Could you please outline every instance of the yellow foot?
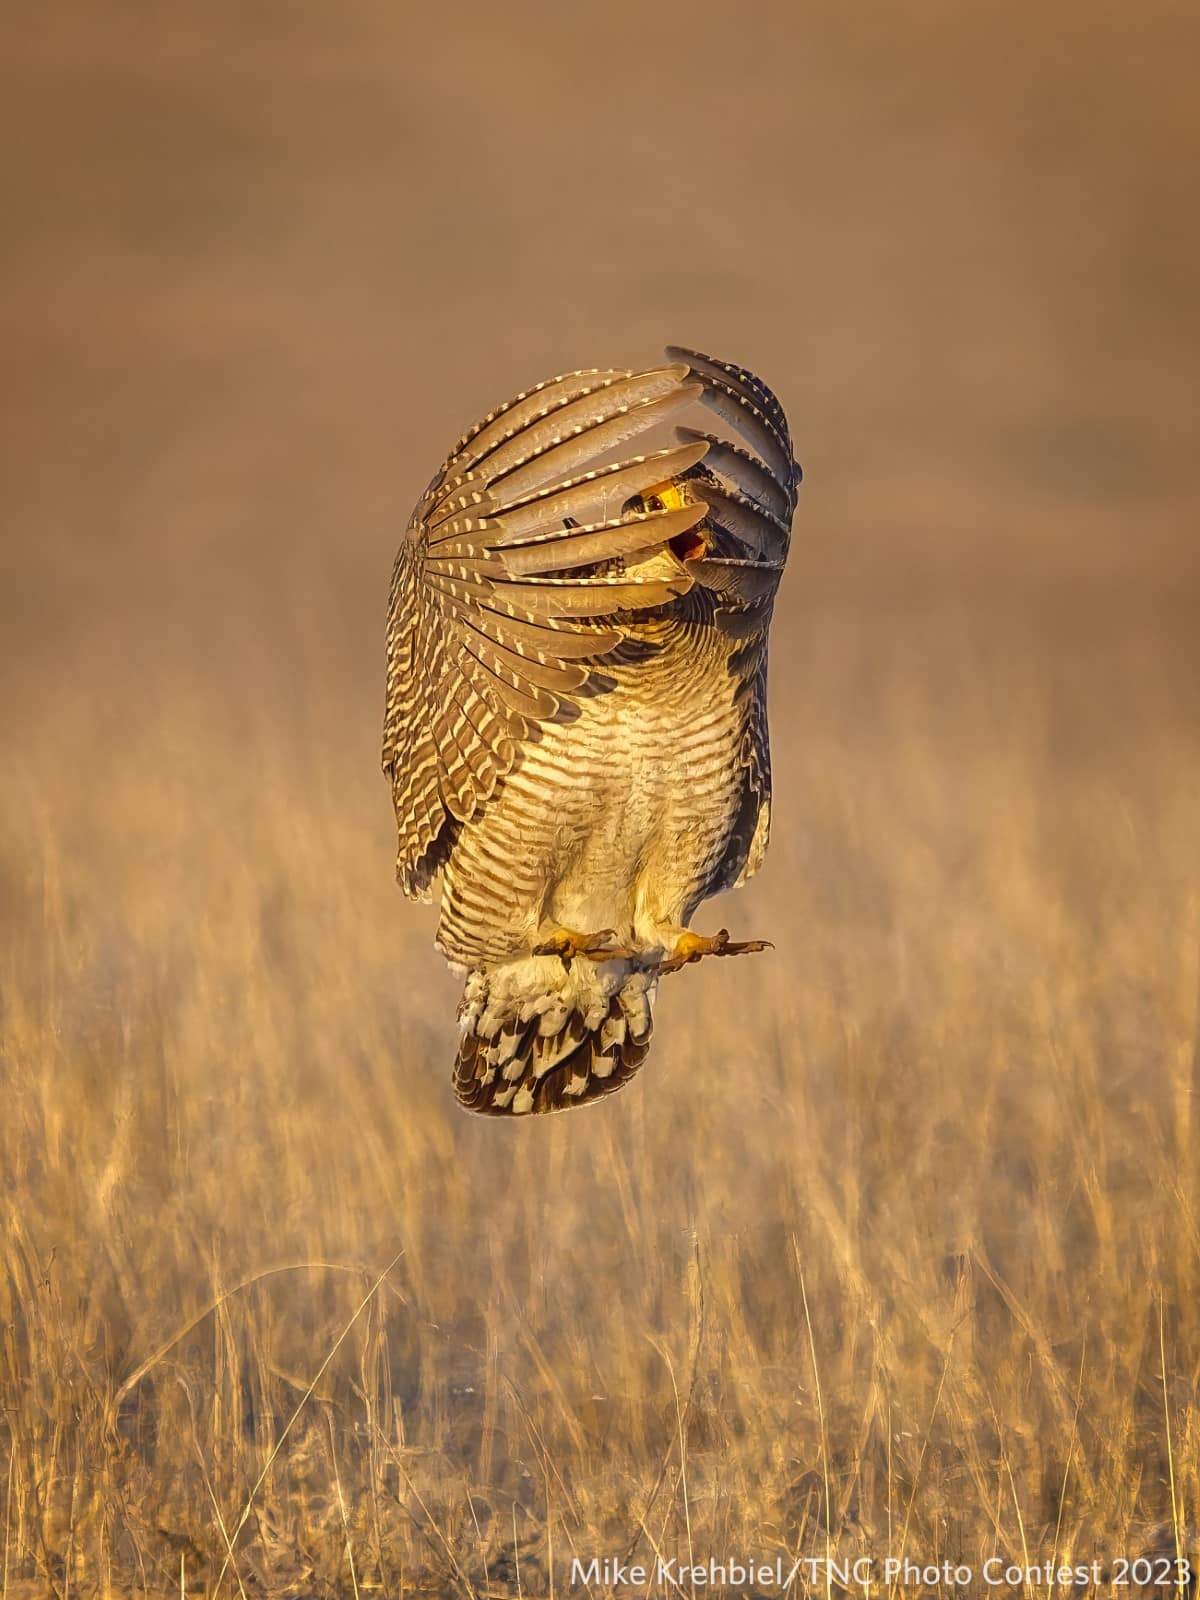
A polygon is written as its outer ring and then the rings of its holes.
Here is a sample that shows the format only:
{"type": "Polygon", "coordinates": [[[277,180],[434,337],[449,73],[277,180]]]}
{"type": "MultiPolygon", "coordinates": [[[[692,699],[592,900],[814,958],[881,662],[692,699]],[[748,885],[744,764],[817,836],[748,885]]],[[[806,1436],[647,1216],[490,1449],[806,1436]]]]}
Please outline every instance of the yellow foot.
{"type": "Polygon", "coordinates": [[[616,930],[603,928],[591,935],[560,927],[547,939],[533,947],[533,955],[558,955],[568,970],[574,960],[581,957],[597,961],[632,958],[635,954],[633,950],[617,942],[616,930]]]}
{"type": "Polygon", "coordinates": [[[654,970],[659,975],[679,970],[685,965],[696,962],[706,955],[729,956],[746,953],[753,953],[774,948],[773,944],[766,940],[731,941],[728,930],[722,929],[714,936],[705,936],[689,931],[683,932],[677,941],[673,953],[657,965],[654,970]]]}

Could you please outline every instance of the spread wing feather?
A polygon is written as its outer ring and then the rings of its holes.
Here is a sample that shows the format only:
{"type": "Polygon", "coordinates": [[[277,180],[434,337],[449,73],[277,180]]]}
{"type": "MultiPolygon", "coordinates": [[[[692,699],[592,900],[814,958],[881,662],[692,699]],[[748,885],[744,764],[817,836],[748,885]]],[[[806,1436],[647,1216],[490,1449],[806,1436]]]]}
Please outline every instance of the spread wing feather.
{"type": "Polygon", "coordinates": [[[495,508],[503,515],[505,531],[515,540],[551,521],[569,518],[582,523],[605,519],[623,506],[628,499],[665,480],[683,475],[705,457],[710,448],[708,439],[700,438],[687,444],[642,455],[593,470],[559,485],[533,492],[531,496],[506,500],[495,508]]]}
{"type": "Polygon", "coordinates": [[[627,638],[640,613],[706,590],[714,622],[728,635],[748,709],[740,761],[746,777],[745,803],[711,892],[749,876],[761,861],[770,820],[770,772],[766,722],[766,641],[774,597],[785,562],[799,476],[782,407],[769,388],[747,369],[671,346],[667,365],[645,371],[589,368],[545,381],[488,414],[461,438],[414,512],[393,570],[387,637],[388,687],[382,762],[392,784],[399,833],[398,876],[407,894],[426,900],[457,826],[473,817],[545,722],[571,719],[591,677],[627,638]],[[741,443],[680,425],[674,447],[629,455],[627,442],[676,419],[697,398],[729,424],[741,443]],[[649,510],[626,509],[665,481],[688,485],[684,501],[649,510]],[[701,525],[702,552],[681,537],[701,525]]]}
{"type": "Polygon", "coordinates": [[[786,486],[777,479],[766,466],[748,451],[706,432],[687,427],[680,427],[675,430],[681,439],[708,443],[707,465],[729,485],[738,485],[734,493],[769,514],[786,530],[794,508],[791,484],[786,486]]]}
{"type": "Polygon", "coordinates": [[[601,564],[609,560],[652,555],[656,547],[698,524],[707,514],[707,506],[700,503],[662,511],[615,518],[582,525],[563,536],[560,530],[532,533],[522,538],[507,541],[503,546],[503,564],[510,574],[521,577],[601,564]]]}
{"type": "MultiPolygon", "coordinates": [[[[570,476],[579,466],[639,434],[675,417],[701,394],[701,384],[673,379],[673,391],[637,403],[621,404],[617,411],[603,413],[598,419],[575,422],[564,430],[558,418],[549,432],[540,434],[538,446],[508,466],[509,456],[505,454],[506,471],[496,481],[499,494],[510,499],[570,476]]],[[[615,387],[608,392],[623,396],[625,391],[615,387]]],[[[672,374],[681,369],[663,369],[672,374]]],[[[515,439],[509,450],[521,442],[515,439]]]]}
{"type": "Polygon", "coordinates": [[[774,599],[786,560],[801,471],[795,460],[784,409],[766,384],[747,369],[674,345],[667,350],[668,358],[686,364],[703,385],[702,402],[732,427],[740,444],[686,427],[675,429],[682,442],[709,445],[696,487],[709,509],[708,525],[715,536],[712,552],[689,567],[698,587],[709,591],[716,600],[715,620],[735,645],[731,665],[745,688],[746,722],[739,759],[745,778],[744,801],[729,844],[709,889],[712,894],[746,881],[762,862],[770,832],[771,776],[767,713],[767,644],[774,599]]]}
{"type": "Polygon", "coordinates": [[[461,438],[443,469],[446,480],[452,480],[529,425],[535,424],[554,410],[579,397],[593,392],[632,375],[631,369],[585,369],[545,381],[522,393],[487,415],[461,438]]]}
{"type": "Polygon", "coordinates": [[[688,373],[686,365],[673,365],[641,373],[607,377],[599,387],[566,397],[530,417],[515,433],[507,429],[505,435],[480,452],[478,439],[471,448],[473,473],[485,470],[490,484],[498,484],[507,474],[593,428],[618,422],[621,417],[630,417],[642,406],[678,392],[688,373]]]}
{"type": "Polygon", "coordinates": [[[758,454],[781,486],[790,489],[790,509],[795,506],[795,487],[799,480],[787,423],[781,404],[766,384],[746,369],[697,352],[670,346],[666,354],[687,365],[703,383],[702,402],[725,419],[758,454]]]}
{"type": "Polygon", "coordinates": [[[698,464],[709,447],[701,440],[608,463],[603,458],[639,434],[673,420],[702,390],[684,363],[639,372],[608,369],[567,374],[516,397],[464,435],[416,508],[395,564],[388,616],[388,689],[382,764],[391,781],[399,834],[398,876],[407,894],[427,899],[455,825],[471,818],[543,723],[575,715],[575,698],[594,670],[627,636],[629,616],[666,603],[690,590],[694,579],[668,542],[706,515],[703,504],[621,516],[628,498],[698,464]]]}

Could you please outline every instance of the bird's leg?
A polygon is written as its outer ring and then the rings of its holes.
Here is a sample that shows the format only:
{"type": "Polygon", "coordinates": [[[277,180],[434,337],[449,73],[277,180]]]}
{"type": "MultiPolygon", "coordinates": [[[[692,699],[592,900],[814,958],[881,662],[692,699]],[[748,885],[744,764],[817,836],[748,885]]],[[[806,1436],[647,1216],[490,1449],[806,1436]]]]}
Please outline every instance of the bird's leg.
{"type": "Polygon", "coordinates": [[[706,936],[685,929],[677,939],[672,953],[653,969],[657,975],[673,972],[708,955],[729,956],[746,953],[753,953],[774,948],[771,942],[763,940],[731,941],[728,930],[722,928],[716,935],[706,936]]]}
{"type": "Polygon", "coordinates": [[[574,960],[581,957],[597,961],[632,958],[635,954],[633,950],[617,942],[616,930],[608,928],[589,934],[558,927],[548,936],[532,948],[535,955],[558,955],[568,970],[574,960]]]}

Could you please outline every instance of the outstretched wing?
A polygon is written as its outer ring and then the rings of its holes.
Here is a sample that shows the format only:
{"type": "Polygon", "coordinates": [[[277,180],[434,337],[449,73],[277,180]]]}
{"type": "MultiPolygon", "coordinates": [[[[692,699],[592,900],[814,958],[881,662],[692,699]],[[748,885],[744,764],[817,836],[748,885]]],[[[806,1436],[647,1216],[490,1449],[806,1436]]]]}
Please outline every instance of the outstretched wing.
{"type": "Polygon", "coordinates": [[[383,766],[392,783],[399,837],[397,875],[407,895],[427,899],[455,825],[470,820],[543,723],[574,717],[580,693],[622,640],[628,614],[664,604],[692,588],[694,570],[671,547],[707,514],[703,503],[643,512],[622,511],[631,498],[696,466],[711,448],[700,435],[669,449],[605,462],[626,441],[677,416],[702,390],[684,362],[647,371],[591,370],[559,376],[517,397],[466,433],[417,506],[395,563],[389,607],[383,766]]]}
{"type": "Polygon", "coordinates": [[[728,847],[709,887],[710,895],[742,884],[758,869],[766,849],[770,832],[771,776],[767,712],[767,644],[773,604],[786,561],[802,469],[795,460],[785,413],[771,389],[750,371],[694,351],[671,346],[667,357],[687,365],[703,385],[701,401],[733,428],[745,446],[688,428],[676,429],[683,442],[708,445],[703,467],[696,472],[695,490],[709,504],[707,526],[715,537],[711,555],[688,566],[698,585],[716,595],[716,624],[738,642],[731,662],[748,700],[746,727],[739,758],[745,778],[742,807],[728,847]]]}

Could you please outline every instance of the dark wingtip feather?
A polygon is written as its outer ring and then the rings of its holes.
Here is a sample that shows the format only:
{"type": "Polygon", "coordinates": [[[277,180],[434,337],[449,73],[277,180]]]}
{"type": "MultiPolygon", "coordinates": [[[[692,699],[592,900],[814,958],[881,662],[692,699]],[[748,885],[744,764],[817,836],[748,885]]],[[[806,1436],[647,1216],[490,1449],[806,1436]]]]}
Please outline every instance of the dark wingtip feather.
{"type": "Polygon", "coordinates": [[[683,346],[669,345],[666,352],[669,359],[687,364],[703,386],[702,403],[722,417],[755,448],[794,504],[796,486],[800,480],[798,465],[794,458],[786,415],[782,405],[769,385],[749,369],[683,346]]]}

